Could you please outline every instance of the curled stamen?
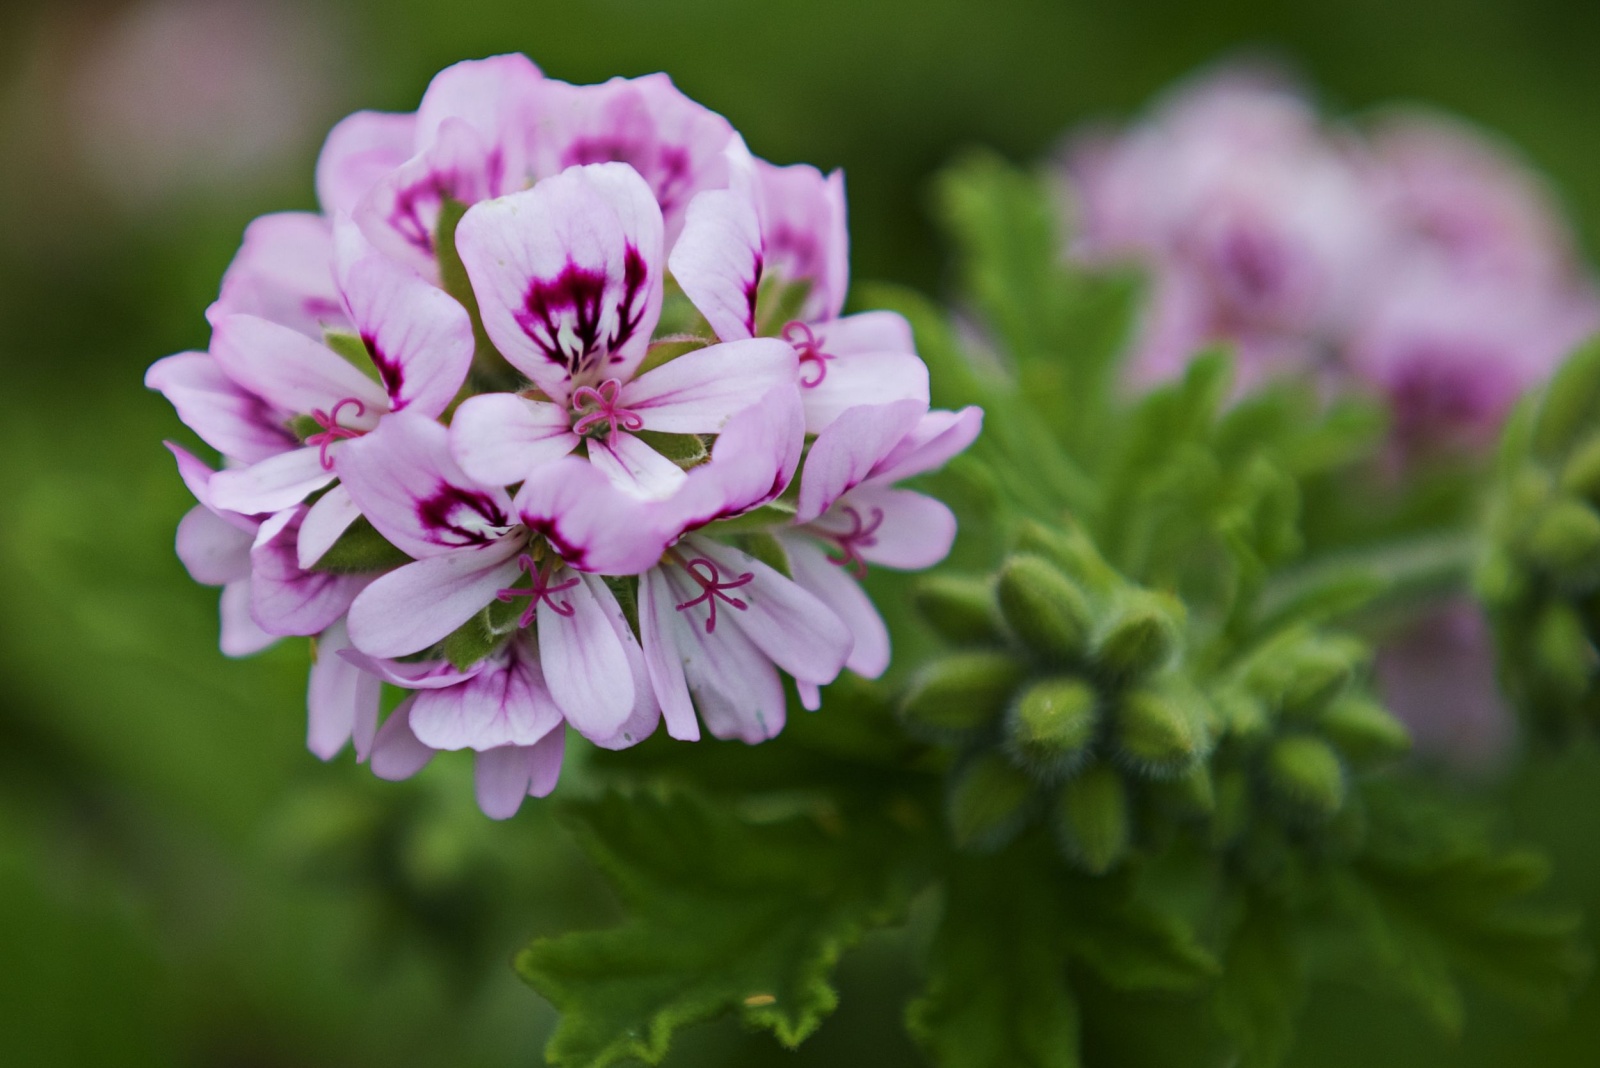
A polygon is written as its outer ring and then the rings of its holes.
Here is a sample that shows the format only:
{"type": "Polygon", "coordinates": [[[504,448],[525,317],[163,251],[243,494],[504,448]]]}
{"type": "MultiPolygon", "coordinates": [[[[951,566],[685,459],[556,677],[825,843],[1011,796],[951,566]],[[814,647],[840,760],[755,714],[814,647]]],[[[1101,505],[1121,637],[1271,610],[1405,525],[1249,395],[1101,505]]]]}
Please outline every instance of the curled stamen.
{"type": "Polygon", "coordinates": [[[518,567],[530,576],[531,584],[529,588],[510,587],[498,590],[495,597],[503,602],[509,602],[517,597],[530,597],[529,603],[519,619],[519,626],[524,627],[531,625],[535,618],[538,605],[542,600],[559,615],[570,619],[576,610],[570,601],[557,602],[552,598],[553,594],[578,585],[581,580],[575,576],[558,584],[551,585],[550,580],[552,569],[548,564],[542,567],[536,563],[531,555],[524,553],[518,556],[518,567]]]}
{"type": "Polygon", "coordinates": [[[837,566],[848,567],[857,578],[865,578],[867,571],[867,566],[858,549],[874,547],[877,543],[875,533],[884,522],[884,514],[881,508],[871,508],[871,519],[864,524],[860,514],[855,508],[847,506],[841,510],[851,519],[851,530],[829,536],[838,546],[843,555],[837,557],[829,555],[828,559],[837,566]]]}
{"type": "Polygon", "coordinates": [[[621,382],[614,378],[603,381],[598,387],[581,386],[572,393],[571,410],[578,417],[571,428],[581,436],[599,436],[601,425],[608,445],[614,446],[619,429],[635,432],[643,428],[643,419],[635,412],[619,405],[621,382]]]}
{"type": "Polygon", "coordinates": [[[745,610],[749,607],[744,600],[729,595],[723,591],[746,585],[754,580],[754,574],[747,572],[727,581],[722,581],[717,565],[706,558],[700,557],[691,560],[683,565],[688,573],[700,586],[702,591],[700,595],[691,600],[677,605],[675,609],[681,612],[703,602],[709,604],[709,615],[704,628],[707,634],[714,633],[717,615],[717,603],[719,599],[737,610],[745,610]],[[702,567],[706,570],[704,574],[697,568],[702,567]]]}
{"type": "Polygon", "coordinates": [[[329,447],[338,440],[352,439],[363,435],[365,431],[339,426],[338,421],[341,410],[348,405],[354,405],[356,418],[365,414],[365,406],[358,398],[343,398],[334,405],[331,413],[318,409],[312,409],[310,416],[322,430],[306,438],[305,444],[319,446],[319,461],[324,470],[332,470],[333,464],[328,454],[329,447]]]}
{"type": "Polygon", "coordinates": [[[792,321],[785,326],[781,333],[782,338],[796,348],[799,362],[803,369],[806,364],[814,365],[816,373],[814,378],[807,378],[803,372],[799,382],[803,387],[814,388],[822,383],[827,373],[827,361],[836,358],[831,354],[822,351],[820,342],[808,325],[797,321],[792,321]]]}

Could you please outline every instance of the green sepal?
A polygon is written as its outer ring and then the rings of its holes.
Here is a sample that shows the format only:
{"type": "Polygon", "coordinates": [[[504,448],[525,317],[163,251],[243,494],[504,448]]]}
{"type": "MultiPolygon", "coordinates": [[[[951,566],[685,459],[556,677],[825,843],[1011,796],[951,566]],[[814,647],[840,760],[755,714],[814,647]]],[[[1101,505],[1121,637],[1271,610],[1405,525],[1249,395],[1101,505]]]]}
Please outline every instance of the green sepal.
{"type": "Polygon", "coordinates": [[[1062,786],[1057,795],[1053,814],[1058,843],[1066,857],[1090,874],[1101,875],[1115,868],[1129,854],[1132,838],[1132,815],[1130,801],[1122,775],[1109,766],[1097,765],[1082,771],[1062,786]]]}
{"type": "Polygon", "coordinates": [[[705,528],[708,535],[717,535],[750,531],[768,531],[775,528],[782,529],[792,525],[796,509],[793,503],[780,499],[736,516],[716,521],[705,528]]]}
{"type": "Polygon", "coordinates": [[[1011,557],[1002,566],[995,592],[1001,611],[1012,630],[1033,652],[1049,661],[1062,662],[1080,660],[1086,652],[1094,622],[1089,599],[1082,589],[1042,555],[1024,554],[1011,557]]]}
{"type": "Polygon", "coordinates": [[[1069,771],[1086,759],[1098,727],[1098,695],[1093,686],[1081,678],[1066,676],[1045,679],[1034,683],[1024,690],[1010,710],[1007,727],[1007,745],[1017,758],[1045,775],[1056,775],[1069,771]]]}
{"type": "Polygon", "coordinates": [[[339,574],[355,574],[389,570],[411,562],[410,557],[383,537],[365,516],[359,516],[312,566],[310,570],[339,574]]]}
{"type": "Polygon", "coordinates": [[[681,468],[687,470],[705,462],[710,456],[704,437],[693,434],[672,434],[646,430],[632,432],[636,437],[681,468]]]}
{"type": "Polygon", "coordinates": [[[511,388],[522,379],[494,346],[484,327],[477,297],[456,246],[456,229],[469,207],[454,198],[446,197],[441,201],[433,238],[434,247],[442,288],[466,309],[469,315],[475,344],[472,372],[485,382],[511,388]]]}
{"type": "Polygon", "coordinates": [[[476,613],[441,642],[442,655],[458,670],[464,670],[487,657],[505,640],[507,631],[497,630],[491,617],[489,607],[476,613]]]}
{"type": "Polygon", "coordinates": [[[773,534],[762,532],[750,532],[739,535],[736,540],[737,547],[756,559],[789,578],[793,578],[789,556],[782,543],[773,534]]]}
{"type": "Polygon", "coordinates": [[[1550,504],[1538,518],[1528,538],[1527,551],[1532,562],[1566,585],[1587,587],[1600,580],[1600,513],[1587,504],[1572,498],[1560,498],[1550,504]]]}
{"type": "Polygon", "coordinates": [[[1600,504],[1600,430],[1592,433],[1575,447],[1562,466],[1559,483],[1563,491],[1586,500],[1592,504],[1600,504]]]}
{"type": "Polygon", "coordinates": [[[1559,457],[1572,447],[1580,436],[1600,423],[1600,341],[1592,340],[1576,351],[1554,375],[1545,390],[1539,406],[1533,433],[1532,447],[1540,456],[1550,459],[1559,457]]]}
{"type": "Polygon", "coordinates": [[[919,614],[940,638],[954,645],[998,645],[1004,641],[1004,631],[999,618],[993,579],[988,578],[937,573],[918,577],[912,589],[912,602],[919,614]]]}
{"type": "Polygon", "coordinates": [[[1181,648],[1185,611],[1182,603],[1169,595],[1146,590],[1129,589],[1123,592],[1108,612],[1096,645],[1094,656],[1098,666],[1112,676],[1137,679],[1159,671],[1171,663],[1181,648]]]}
{"type": "Polygon", "coordinates": [[[953,839],[958,847],[986,851],[997,849],[1009,842],[1024,825],[1032,811],[1035,789],[1035,780],[994,750],[987,750],[965,763],[952,776],[948,792],[946,809],[953,839]]]}
{"type": "Polygon", "coordinates": [[[788,323],[800,319],[806,301],[812,289],[812,280],[785,281],[776,274],[768,273],[763,275],[758,286],[755,316],[757,336],[776,336],[788,323]]]}
{"type": "Polygon", "coordinates": [[[1210,751],[1211,739],[1204,700],[1199,693],[1173,679],[1158,686],[1134,688],[1124,693],[1112,715],[1117,752],[1123,763],[1135,773],[1159,779],[1167,779],[1182,775],[1210,751]]]}
{"type": "Polygon", "coordinates": [[[381,377],[366,342],[358,335],[347,332],[324,328],[323,343],[330,349],[375,381],[381,383],[381,377]]]}
{"type": "Polygon", "coordinates": [[[983,651],[960,653],[943,657],[923,668],[914,679],[901,704],[901,716],[909,726],[937,737],[957,736],[980,729],[1000,717],[1013,691],[1025,675],[1024,665],[1007,653],[983,651]]]}
{"type": "Polygon", "coordinates": [[[1122,587],[1123,581],[1116,571],[1105,560],[1086,533],[1077,524],[1069,522],[1058,528],[1031,521],[1024,524],[1019,531],[1018,544],[1021,551],[1046,557],[1054,562],[1071,579],[1087,590],[1096,598],[1107,598],[1122,587]]]}
{"type": "Polygon", "coordinates": [[[1338,813],[1346,799],[1346,783],[1344,767],[1335,750],[1322,738],[1304,734],[1289,734],[1274,740],[1265,754],[1264,765],[1266,780],[1276,795],[1291,805],[1296,812],[1318,821],[1327,821],[1338,813]]]}
{"type": "Polygon", "coordinates": [[[1318,728],[1350,761],[1358,763],[1371,763],[1400,756],[1411,748],[1411,736],[1405,725],[1378,703],[1362,695],[1346,695],[1330,703],[1318,720],[1318,728]]]}

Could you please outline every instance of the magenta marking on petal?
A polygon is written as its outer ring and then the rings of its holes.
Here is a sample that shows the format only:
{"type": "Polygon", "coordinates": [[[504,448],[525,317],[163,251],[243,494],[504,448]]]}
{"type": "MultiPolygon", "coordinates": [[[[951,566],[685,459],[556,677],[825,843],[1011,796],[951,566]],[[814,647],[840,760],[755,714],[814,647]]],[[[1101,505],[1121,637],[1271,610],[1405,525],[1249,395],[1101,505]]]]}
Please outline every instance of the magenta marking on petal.
{"type": "Polygon", "coordinates": [[[746,326],[751,336],[755,336],[759,288],[764,268],[764,260],[760,251],[756,251],[753,256],[752,274],[744,286],[744,294],[747,306],[746,326]]]}
{"type": "Polygon", "coordinates": [[[614,446],[620,430],[635,432],[643,428],[643,418],[634,411],[619,404],[621,382],[614,378],[604,381],[597,387],[583,386],[574,391],[571,400],[571,409],[574,419],[572,430],[580,436],[605,436],[608,445],[614,446]]]}
{"type": "Polygon", "coordinates": [[[342,306],[337,302],[324,297],[309,297],[302,301],[302,310],[307,317],[322,322],[339,319],[344,315],[342,306]]]}
{"type": "Polygon", "coordinates": [[[585,547],[573,543],[562,537],[556,526],[556,520],[552,517],[533,517],[525,514],[521,517],[527,529],[534,535],[544,537],[557,554],[571,566],[578,570],[585,570],[587,551],[585,547]]]}
{"type": "Polygon", "coordinates": [[[497,539],[510,524],[509,518],[489,495],[442,483],[434,496],[418,501],[415,512],[423,526],[435,532],[446,532],[458,540],[441,537],[434,538],[439,544],[463,547],[488,544],[497,539]],[[471,522],[475,516],[478,522],[471,522]],[[464,521],[473,525],[463,525],[464,521]]]}
{"type": "Polygon", "coordinates": [[[836,557],[830,554],[827,558],[837,566],[846,567],[859,578],[865,578],[868,566],[858,551],[862,548],[870,548],[877,544],[875,533],[881,526],[884,520],[883,510],[875,507],[871,509],[871,519],[864,524],[859,512],[855,508],[846,506],[841,511],[850,517],[852,525],[850,530],[839,534],[828,535],[836,544],[843,555],[836,557]]]}
{"type": "Polygon", "coordinates": [[[339,440],[351,439],[362,436],[365,431],[339,426],[338,421],[341,410],[348,405],[354,405],[357,418],[365,414],[365,406],[358,398],[349,397],[340,400],[333,407],[331,413],[316,408],[309,414],[322,430],[306,438],[305,444],[319,447],[319,460],[324,470],[333,470],[333,464],[327,451],[333,443],[339,440]]]}
{"type": "Polygon", "coordinates": [[[557,602],[553,599],[552,594],[577,586],[581,580],[575,576],[558,584],[550,585],[552,569],[547,565],[540,567],[529,554],[523,553],[518,556],[518,566],[529,575],[531,584],[529,588],[510,587],[498,590],[496,596],[500,601],[509,602],[517,597],[528,596],[530,600],[519,620],[519,626],[528,627],[533,623],[538,605],[542,601],[550,606],[555,613],[566,618],[571,618],[576,611],[570,601],[557,602]]]}
{"type": "Polygon", "coordinates": [[[572,377],[579,378],[591,373],[602,361],[618,362],[623,358],[619,350],[636,334],[643,320],[648,267],[638,249],[629,244],[624,253],[622,292],[615,305],[615,322],[608,333],[603,333],[606,292],[609,279],[604,270],[585,268],[570,260],[554,278],[531,280],[522,309],[513,312],[517,324],[550,362],[565,366],[572,377]]]}
{"type": "Polygon", "coordinates": [[[796,321],[786,324],[781,333],[782,338],[796,348],[799,364],[802,369],[800,384],[806,388],[814,388],[824,381],[827,371],[827,361],[837,357],[822,350],[820,341],[807,324],[796,321]],[[816,373],[814,378],[807,378],[803,370],[807,364],[813,365],[816,373]]]}
{"type": "Polygon", "coordinates": [[[381,383],[392,402],[393,411],[400,411],[406,403],[399,398],[404,384],[404,374],[402,365],[396,360],[390,358],[379,347],[375,334],[363,331],[360,336],[362,342],[371,360],[379,374],[381,383]]]}
{"type": "Polygon", "coordinates": [[[717,616],[717,602],[721,600],[737,610],[747,610],[748,604],[743,600],[729,595],[723,591],[743,586],[754,580],[754,574],[747,572],[727,581],[722,580],[717,565],[708,559],[699,556],[684,564],[685,569],[701,588],[701,594],[693,599],[677,605],[676,610],[681,612],[698,604],[705,603],[709,605],[709,614],[704,627],[706,634],[714,633],[717,616]],[[704,574],[699,570],[702,566],[705,570],[704,574]]]}

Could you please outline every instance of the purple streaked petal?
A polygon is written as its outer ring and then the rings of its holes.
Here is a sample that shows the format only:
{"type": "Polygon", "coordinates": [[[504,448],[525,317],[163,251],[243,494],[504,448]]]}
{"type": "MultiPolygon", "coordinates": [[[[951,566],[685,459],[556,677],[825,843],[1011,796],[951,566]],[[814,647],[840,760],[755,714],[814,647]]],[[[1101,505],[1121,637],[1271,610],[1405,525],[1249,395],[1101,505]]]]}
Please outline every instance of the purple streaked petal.
{"type": "Polygon", "coordinates": [[[326,328],[342,328],[346,321],[333,275],[332,237],[328,220],[310,213],[279,213],[260,217],[247,226],[242,244],[224,276],[217,301],[207,311],[207,320],[214,325],[227,315],[242,314],[260,317],[312,338],[320,338],[326,328]]]}
{"type": "Polygon", "coordinates": [[[191,509],[179,523],[176,539],[176,553],[194,581],[211,586],[221,586],[248,578],[250,574],[250,547],[254,539],[253,534],[237,527],[202,505],[191,509]]]}
{"type": "Polygon", "coordinates": [[[926,408],[929,401],[928,368],[918,356],[908,352],[880,351],[841,356],[823,348],[833,359],[828,360],[819,381],[810,369],[803,373],[801,396],[805,408],[807,433],[819,434],[848,409],[865,405],[880,405],[911,400],[926,408]]]}
{"type": "Polygon", "coordinates": [[[630,747],[644,740],[654,732],[662,719],[661,707],[655,696],[643,651],[622,608],[608,586],[597,578],[586,576],[584,580],[590,587],[623,647],[633,682],[634,702],[628,716],[611,735],[589,737],[590,741],[602,748],[617,750],[630,747]]]}
{"type": "Polygon", "coordinates": [[[211,354],[231,380],[286,412],[306,414],[318,409],[330,411],[342,400],[352,397],[364,406],[364,412],[344,415],[343,425],[358,429],[370,429],[388,406],[388,398],[380,386],[328,348],[288,328],[252,315],[229,315],[214,323],[211,354]]]}
{"type": "Polygon", "coordinates": [[[413,699],[407,699],[390,714],[371,742],[370,765],[375,776],[390,781],[399,781],[412,777],[431,761],[436,751],[420,742],[411,729],[410,720],[413,699]]]}
{"type": "Polygon", "coordinates": [[[675,607],[680,602],[668,583],[662,566],[650,570],[640,577],[638,592],[638,610],[641,642],[651,687],[658,702],[670,736],[678,740],[697,741],[701,736],[685,676],[681,653],[675,640],[675,628],[681,625],[675,607]]]}
{"type": "Polygon", "coordinates": [[[454,398],[470,368],[475,346],[469,314],[453,297],[426,282],[419,274],[377,252],[360,257],[341,274],[341,285],[353,323],[378,373],[391,410],[411,409],[436,418],[454,398]]]}
{"type": "Polygon", "coordinates": [[[538,657],[529,639],[519,636],[509,643],[504,652],[490,660],[487,666],[458,684],[419,692],[412,706],[411,727],[418,740],[438,750],[474,749],[482,751],[505,745],[530,746],[563,723],[562,714],[547,690],[538,657]]]}
{"type": "Polygon", "coordinates": [[[683,355],[625,385],[621,393],[622,404],[642,417],[645,429],[669,433],[720,433],[733,416],[750,408],[772,390],[794,382],[796,374],[796,355],[791,345],[778,339],[759,338],[707,346],[683,355]]]}
{"type": "Polygon", "coordinates": [[[343,621],[336,621],[318,637],[308,683],[308,714],[307,745],[311,752],[324,761],[332,759],[353,736],[359,723],[376,723],[381,689],[380,680],[338,654],[351,648],[343,621]]]}
{"type": "Polygon", "coordinates": [[[737,191],[720,189],[701,192],[689,205],[685,226],[669,257],[669,269],[683,291],[722,341],[736,341],[756,336],[756,303],[764,266],[759,219],[754,205],[737,191]]]}
{"type": "Polygon", "coordinates": [[[788,577],[747,554],[703,537],[690,537],[679,551],[687,559],[691,554],[711,560],[724,576],[751,574],[754,580],[739,588],[738,596],[748,607],[724,612],[720,617],[738,628],[780,668],[798,680],[821,685],[833,681],[848,660],[852,645],[851,631],[828,606],[788,577]]]}
{"type": "Polygon", "coordinates": [[[322,466],[320,448],[302,447],[263,460],[249,466],[218,471],[210,481],[211,502],[218,508],[245,514],[261,514],[281,511],[302,502],[308,495],[333,481],[335,474],[322,466]]]}
{"type": "Polygon", "coordinates": [[[812,540],[785,534],[780,538],[787,553],[795,582],[820,600],[846,624],[855,640],[845,667],[866,678],[877,678],[886,670],[891,656],[890,636],[883,620],[870,599],[845,568],[837,565],[812,540]]]}
{"type": "Polygon", "coordinates": [[[414,411],[386,415],[375,432],[340,444],[335,454],[335,467],[342,482],[367,519],[394,545],[415,559],[437,556],[462,548],[487,545],[503,537],[514,524],[510,497],[501,488],[477,483],[461,471],[450,454],[447,430],[435,421],[414,411]]]}
{"type": "Polygon", "coordinates": [[[645,355],[663,300],[661,214],[642,179],[624,164],[601,164],[570,169],[540,182],[531,189],[474,206],[463,218],[457,230],[457,247],[479,299],[485,330],[505,357],[559,404],[564,402],[574,384],[594,384],[608,377],[627,379],[645,355]]]}
{"type": "Polygon", "coordinates": [[[313,503],[301,523],[297,546],[297,560],[300,567],[309,570],[321,559],[360,515],[360,511],[344,486],[335,485],[313,503]]]}
{"type": "Polygon", "coordinates": [[[809,522],[826,512],[835,500],[870,477],[877,466],[917,424],[926,409],[925,403],[914,400],[905,400],[886,405],[867,405],[847,410],[836,418],[817,438],[808,454],[802,476],[796,519],[800,523],[809,522]]]}
{"type": "Polygon", "coordinates": [[[571,453],[582,440],[571,431],[571,416],[562,406],[509,393],[487,393],[466,399],[453,415],[449,432],[450,450],[463,471],[482,484],[504,486],[523,481],[530,472],[542,464],[571,453]]]}
{"type": "Polygon", "coordinates": [[[410,655],[446,637],[494,599],[497,589],[510,586],[520,572],[515,559],[522,546],[519,538],[506,538],[485,546],[456,550],[407,564],[373,581],[352,603],[349,614],[349,631],[356,647],[371,656],[382,658],[410,655]]]}
{"type": "Polygon", "coordinates": [[[416,116],[412,114],[360,111],[348,116],[333,127],[324,144],[316,165],[316,189],[323,212],[329,216],[351,212],[365,195],[378,181],[413,155],[416,130],[416,116]]]}
{"type": "MultiPolygon", "coordinates": [[[[712,633],[706,634],[699,623],[674,610],[667,626],[698,714],[712,736],[723,739],[737,738],[754,745],[777,735],[785,723],[786,701],[781,678],[771,659],[735,626],[720,626],[712,633]]],[[[674,605],[691,600],[702,591],[680,567],[661,568],[667,601],[674,605]]]]}
{"type": "Polygon", "coordinates": [[[263,522],[251,550],[251,615],[262,629],[272,634],[309,636],[320,633],[343,616],[368,579],[365,575],[341,575],[303,570],[298,566],[297,547],[300,525],[306,509],[300,506],[280,512],[263,522]]]}
{"type": "Polygon", "coordinates": [[[853,490],[826,514],[807,526],[821,536],[846,534],[859,528],[864,520],[874,529],[870,538],[857,540],[851,543],[858,555],[867,562],[900,570],[920,570],[936,564],[948,555],[957,530],[957,522],[949,508],[936,499],[911,491],[871,483],[853,490]],[[847,514],[847,509],[856,512],[855,520],[847,514]]]}
{"type": "Polygon", "coordinates": [[[780,167],[755,159],[754,170],[766,271],[788,282],[808,281],[811,286],[799,317],[806,321],[834,319],[842,308],[848,286],[848,240],[843,172],[835,171],[825,177],[815,168],[805,164],[780,167]]]}
{"type": "Polygon", "coordinates": [[[971,445],[981,431],[984,413],[979,407],[970,406],[954,412],[940,410],[927,412],[907,436],[874,468],[870,480],[875,484],[888,484],[936,469],[971,445]]]}
{"type": "Polygon", "coordinates": [[[248,578],[224,585],[219,605],[221,623],[220,650],[229,657],[245,657],[260,652],[277,641],[279,636],[264,631],[254,620],[250,611],[251,583],[248,578]]]}
{"type": "MultiPolygon", "coordinates": [[[[631,668],[621,639],[613,627],[602,601],[615,601],[601,579],[582,574],[579,584],[539,602],[537,613],[539,656],[550,693],[570,724],[586,736],[605,738],[612,736],[632,714],[636,698],[631,668]],[[570,616],[557,611],[551,601],[571,607],[570,616]]],[[[552,581],[564,581],[573,574],[563,568],[552,575],[552,581]]]]}
{"type": "Polygon", "coordinates": [[[591,464],[604,473],[618,487],[642,499],[663,500],[673,495],[687,481],[685,471],[630,433],[619,432],[610,445],[601,439],[591,439],[586,449],[591,464]]]}
{"type": "Polygon", "coordinates": [[[227,457],[246,463],[254,463],[298,446],[297,440],[283,425],[288,415],[233,382],[208,353],[183,353],[159,360],[146,372],[145,385],[162,393],[177,411],[179,418],[208,444],[227,457]]]}
{"type": "Polygon", "coordinates": [[[612,484],[609,478],[593,465],[575,457],[566,457],[541,466],[526,479],[513,502],[516,514],[531,533],[543,536],[562,559],[577,570],[617,576],[640,573],[657,563],[668,539],[661,529],[658,515],[644,502],[612,484]]]}
{"type": "Polygon", "coordinates": [[[403,661],[375,658],[362,653],[352,645],[339,650],[338,655],[380,680],[405,689],[426,690],[454,686],[473,677],[488,666],[489,660],[483,660],[465,669],[459,669],[445,660],[403,661]]]}

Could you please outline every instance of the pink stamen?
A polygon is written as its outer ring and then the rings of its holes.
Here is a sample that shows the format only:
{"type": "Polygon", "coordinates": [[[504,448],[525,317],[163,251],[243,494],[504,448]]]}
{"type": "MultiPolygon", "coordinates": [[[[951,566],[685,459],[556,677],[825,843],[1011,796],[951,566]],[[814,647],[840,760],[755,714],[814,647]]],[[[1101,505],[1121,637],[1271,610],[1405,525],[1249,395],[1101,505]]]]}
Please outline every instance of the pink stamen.
{"type": "Polygon", "coordinates": [[[365,414],[365,406],[359,399],[351,397],[340,400],[333,407],[331,413],[314,408],[309,415],[322,430],[306,438],[305,444],[318,446],[320,463],[324,470],[332,470],[333,464],[328,454],[329,447],[338,440],[352,439],[362,436],[366,431],[339,426],[338,421],[342,409],[349,405],[354,405],[356,418],[365,414]]]}
{"type": "Polygon", "coordinates": [[[822,383],[827,373],[827,361],[836,358],[831,354],[822,351],[820,342],[808,325],[794,320],[786,325],[781,333],[782,338],[796,348],[799,362],[802,368],[801,385],[807,388],[814,388],[822,383]],[[807,364],[815,365],[816,373],[815,378],[807,378],[802,371],[807,364]]]}
{"type": "Polygon", "coordinates": [[[753,581],[754,573],[744,573],[731,580],[723,581],[716,563],[704,558],[696,558],[683,565],[689,574],[701,587],[702,593],[694,599],[677,605],[676,609],[681,612],[703,602],[709,604],[709,615],[704,628],[707,634],[714,633],[717,616],[717,601],[721,600],[737,610],[745,610],[749,607],[744,600],[730,596],[723,591],[743,586],[753,581]],[[704,566],[705,574],[696,568],[704,566]]]}
{"type": "Polygon", "coordinates": [[[607,444],[613,446],[619,430],[635,432],[643,428],[643,419],[635,412],[619,404],[621,383],[617,378],[604,380],[598,387],[582,386],[575,390],[571,399],[571,409],[578,417],[571,429],[581,436],[599,436],[598,428],[605,425],[604,434],[607,444]]]}
{"type": "Polygon", "coordinates": [[[839,557],[829,556],[828,560],[838,566],[848,567],[857,578],[865,578],[868,566],[859,553],[859,548],[870,548],[878,544],[874,534],[884,522],[884,514],[881,508],[871,508],[871,521],[864,524],[860,515],[855,508],[847,506],[841,510],[850,517],[852,528],[844,533],[828,535],[835,542],[843,555],[839,557]]]}
{"type": "Polygon", "coordinates": [[[558,614],[569,619],[576,611],[570,601],[557,602],[552,598],[553,594],[578,585],[581,580],[575,576],[558,584],[550,585],[551,569],[549,565],[539,566],[528,553],[518,555],[518,566],[530,576],[531,584],[529,588],[510,587],[497,590],[496,598],[506,603],[518,597],[530,597],[529,602],[519,620],[519,626],[526,627],[533,623],[538,605],[542,600],[558,614]]]}

